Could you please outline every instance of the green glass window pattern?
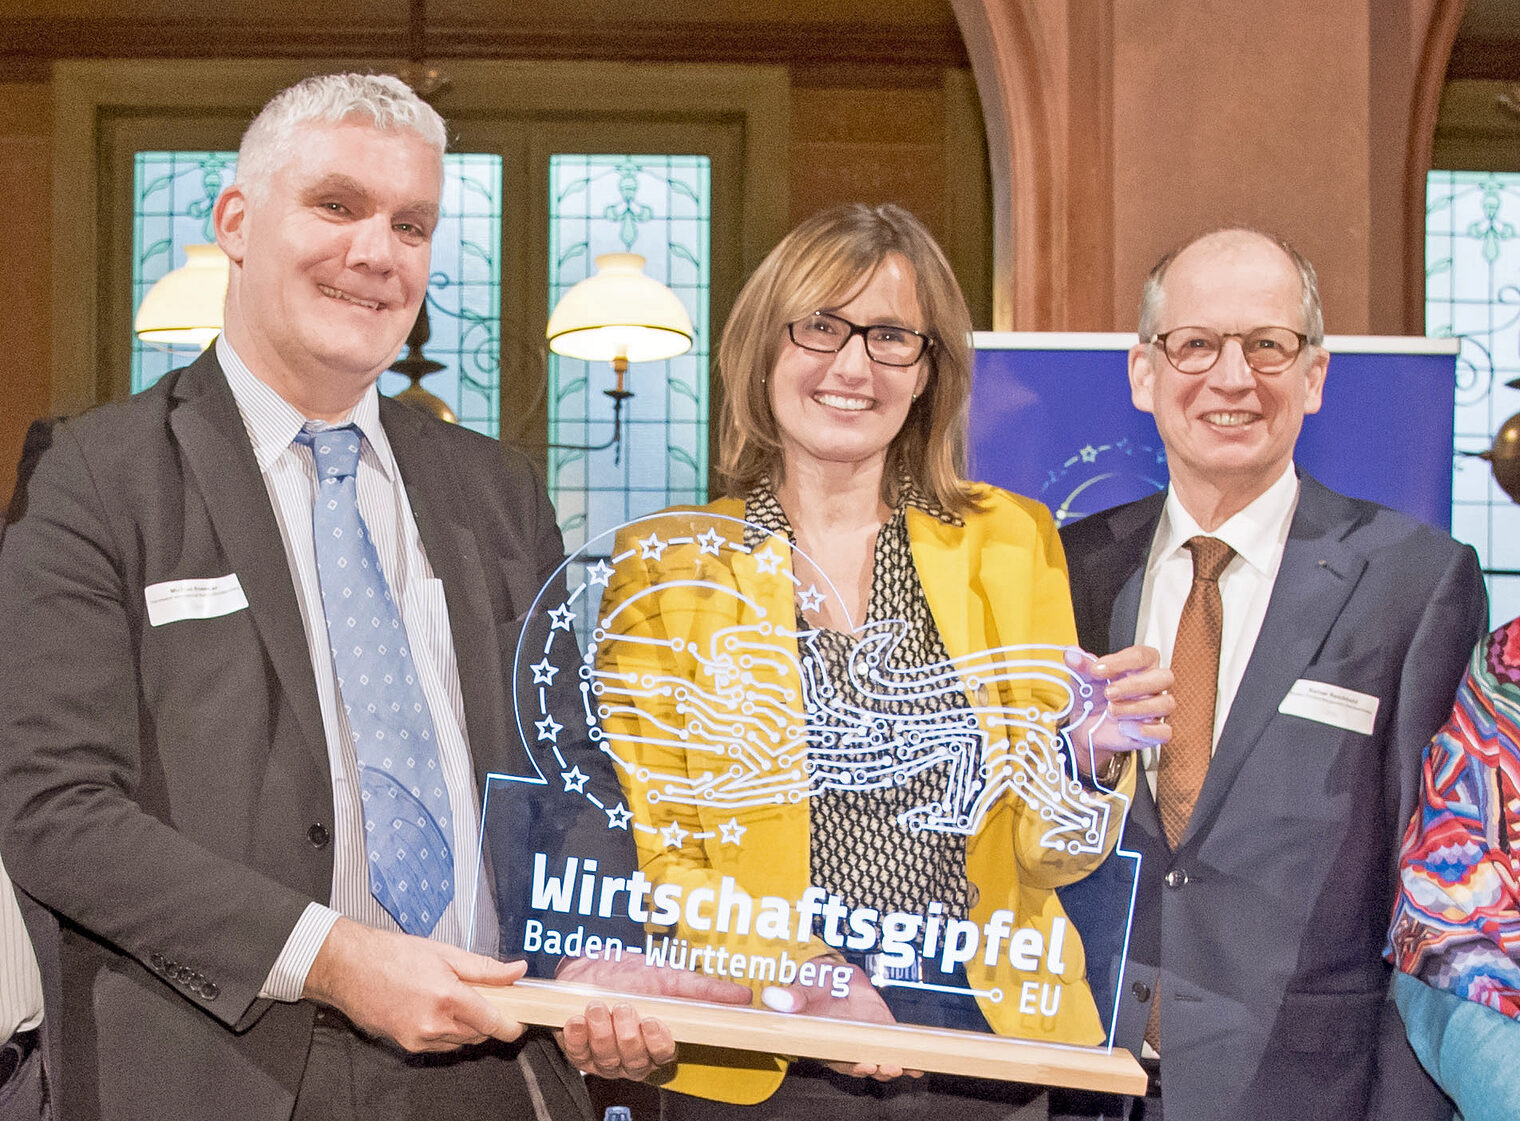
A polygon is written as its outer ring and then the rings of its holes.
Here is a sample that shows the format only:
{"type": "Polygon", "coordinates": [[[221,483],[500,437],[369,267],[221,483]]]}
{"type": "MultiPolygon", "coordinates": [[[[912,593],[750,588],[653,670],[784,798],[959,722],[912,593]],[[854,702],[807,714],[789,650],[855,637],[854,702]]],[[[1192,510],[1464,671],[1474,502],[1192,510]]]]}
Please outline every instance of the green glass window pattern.
{"type": "MultiPolygon", "coordinates": [[[[1438,170],[1428,174],[1426,230],[1426,335],[1458,338],[1460,342],[1454,435],[1455,452],[1482,451],[1491,446],[1493,435],[1507,418],[1520,410],[1520,391],[1505,384],[1520,376],[1520,174],[1438,170]]],[[[1460,455],[1454,457],[1452,535],[1475,546],[1487,574],[1492,618],[1499,622],[1520,614],[1520,509],[1494,482],[1486,461],[1460,455]]]]}
{"type": "MultiPolygon", "coordinates": [[[[624,522],[675,503],[701,503],[707,500],[711,169],[708,156],[557,154],[550,157],[549,304],[552,308],[567,289],[594,272],[596,255],[630,251],[646,258],[645,273],[669,286],[683,301],[696,333],[689,352],[666,362],[632,364],[625,385],[636,395],[626,403],[621,448],[594,452],[551,449],[548,453],[548,481],[568,551],[624,522]]],[[[548,377],[548,442],[555,444],[599,445],[611,436],[611,402],[602,391],[613,387],[615,377],[609,363],[591,363],[550,355],[548,377]]]]}
{"type": "MultiPolygon", "coordinates": [[[[138,151],[134,161],[134,190],[132,303],[134,314],[152,285],[171,270],[186,264],[185,246],[215,242],[211,209],[223,187],[232,182],[237,153],[228,151],[179,151],[138,151]]],[[[187,364],[195,355],[194,347],[169,348],[140,342],[134,335],[132,342],[131,388],[134,393],[150,386],[171,369],[187,364]]]]}
{"type": "MultiPolygon", "coordinates": [[[[494,438],[499,430],[500,260],[502,193],[502,159],[491,154],[447,153],[441,219],[434,235],[428,298],[431,337],[423,352],[447,368],[424,379],[423,386],[449,404],[463,424],[494,438]]],[[[218,193],[234,177],[235,151],[143,151],[135,155],[134,198],[133,309],[156,281],[171,269],[185,263],[185,245],[214,241],[211,211],[218,193]]],[[[193,350],[150,346],[133,339],[132,391],[151,386],[161,375],[193,358],[193,350]]],[[[407,387],[407,378],[388,372],[380,380],[380,391],[391,395],[407,387]]]]}

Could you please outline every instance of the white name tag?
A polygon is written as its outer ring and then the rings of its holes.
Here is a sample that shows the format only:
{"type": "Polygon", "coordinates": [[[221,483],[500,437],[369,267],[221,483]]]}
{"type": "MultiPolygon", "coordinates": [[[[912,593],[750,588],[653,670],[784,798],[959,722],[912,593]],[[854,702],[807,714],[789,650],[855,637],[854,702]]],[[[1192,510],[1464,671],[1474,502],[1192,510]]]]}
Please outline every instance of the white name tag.
{"type": "Polygon", "coordinates": [[[1319,681],[1299,679],[1281,703],[1278,710],[1282,714],[1304,718],[1366,735],[1372,734],[1380,701],[1378,697],[1319,681]]]}
{"type": "Polygon", "coordinates": [[[205,619],[223,616],[248,607],[248,601],[234,572],[223,577],[170,581],[147,586],[145,593],[149,623],[154,626],[187,619],[205,619]]]}

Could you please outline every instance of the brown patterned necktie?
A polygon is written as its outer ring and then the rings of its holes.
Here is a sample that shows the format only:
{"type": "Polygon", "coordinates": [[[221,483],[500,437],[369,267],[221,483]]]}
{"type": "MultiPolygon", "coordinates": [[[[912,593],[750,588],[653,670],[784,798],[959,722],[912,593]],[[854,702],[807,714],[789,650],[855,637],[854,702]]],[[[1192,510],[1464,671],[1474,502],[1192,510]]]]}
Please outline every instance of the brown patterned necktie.
{"type": "MultiPolygon", "coordinates": [[[[1193,558],[1194,578],[1179,619],[1172,659],[1176,708],[1171,720],[1173,739],[1161,750],[1156,794],[1163,828],[1169,847],[1176,849],[1192,816],[1212,755],[1222,633],[1223,610],[1218,578],[1236,553],[1229,545],[1212,537],[1196,536],[1185,543],[1193,558]]],[[[1160,979],[1155,986],[1144,1039],[1160,1054],[1160,979]]]]}
{"type": "Polygon", "coordinates": [[[1210,760],[1213,746],[1223,614],[1218,578],[1235,554],[1232,548],[1216,538],[1197,536],[1185,543],[1193,555],[1194,579],[1180,616],[1172,657],[1176,709],[1172,718],[1173,739],[1161,750],[1157,786],[1157,800],[1168,846],[1175,849],[1183,836],[1197,800],[1210,760]]]}

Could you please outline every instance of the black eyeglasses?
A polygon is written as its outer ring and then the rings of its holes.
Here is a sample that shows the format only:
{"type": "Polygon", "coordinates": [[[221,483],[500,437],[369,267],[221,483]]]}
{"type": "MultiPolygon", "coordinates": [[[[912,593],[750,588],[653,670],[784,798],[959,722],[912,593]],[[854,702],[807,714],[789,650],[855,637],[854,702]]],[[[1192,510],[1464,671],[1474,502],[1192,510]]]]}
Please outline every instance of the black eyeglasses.
{"type": "Polygon", "coordinates": [[[835,353],[841,351],[856,334],[863,337],[867,355],[872,361],[885,365],[899,367],[913,366],[933,343],[932,337],[907,327],[887,324],[856,325],[838,316],[823,312],[817,312],[788,324],[789,337],[799,347],[821,353],[835,353]]]}
{"type": "Polygon", "coordinates": [[[1162,347],[1170,363],[1182,373],[1201,374],[1213,368],[1222,353],[1225,340],[1232,338],[1239,340],[1245,362],[1256,372],[1269,375],[1282,373],[1291,367],[1308,341],[1305,334],[1283,327],[1261,327],[1246,333],[1219,332],[1207,327],[1180,327],[1165,333],[1153,335],[1149,341],[1162,347]]]}

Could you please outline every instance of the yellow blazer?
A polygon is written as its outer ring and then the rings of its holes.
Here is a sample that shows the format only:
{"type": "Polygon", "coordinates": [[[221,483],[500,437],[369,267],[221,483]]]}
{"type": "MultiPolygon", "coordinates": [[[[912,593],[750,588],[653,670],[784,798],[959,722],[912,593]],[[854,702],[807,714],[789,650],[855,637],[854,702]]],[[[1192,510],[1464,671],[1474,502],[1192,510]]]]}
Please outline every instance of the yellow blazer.
{"type": "MultiPolygon", "coordinates": [[[[722,646],[726,628],[772,622],[779,628],[794,628],[796,589],[784,540],[770,546],[782,559],[698,546],[695,538],[711,525],[738,541],[743,501],[727,498],[700,508],[672,508],[652,532],[661,541],[684,538],[685,544],[642,549],[634,537],[651,534],[646,521],[616,546],[617,563],[598,614],[610,626],[597,645],[597,670],[647,690],[634,711],[615,704],[602,709],[602,723],[619,759],[629,808],[647,828],[636,832],[641,866],[652,881],[716,889],[727,875],[757,902],[766,895],[796,901],[810,881],[809,799],[795,796],[741,810],[701,803],[680,804],[660,796],[660,775],[677,775],[697,791],[741,749],[710,750],[701,731],[706,714],[693,711],[678,683],[696,673],[696,658],[722,646]],[[674,822],[681,832],[661,834],[674,822]]],[[[977,492],[981,505],[956,526],[909,506],[907,524],[914,562],[947,652],[954,658],[1004,646],[1050,644],[1052,658],[1076,640],[1063,551],[1052,520],[1044,505],[988,486],[977,492]]],[[[1099,851],[1073,854],[1039,844],[1050,824],[1015,796],[1004,794],[966,843],[972,921],[983,925],[997,908],[1013,911],[1015,927],[1037,927],[1048,947],[1054,920],[1066,918],[1053,888],[1080,878],[1100,864],[1117,839],[1134,781],[1134,767],[1126,766],[1099,851]]],[[[1104,1034],[1087,984],[1081,941],[1067,925],[1063,971],[1015,971],[1005,951],[990,968],[979,951],[966,966],[969,982],[979,990],[1000,990],[1003,999],[977,998],[989,1025],[1000,1034],[1053,1042],[1101,1044],[1104,1034]],[[1060,988],[1060,1011],[1055,1017],[1018,1012],[1018,990],[1029,979],[1060,988]]],[[[669,1089],[735,1103],[761,1102],[781,1084],[786,1058],[683,1045],[669,1089]]],[[[773,639],[790,659],[742,643],[734,647],[733,672],[747,674],[743,692],[753,717],[795,737],[801,712],[795,638],[773,639]]],[[[732,952],[757,952],[761,941],[696,930],[682,918],[672,935],[699,947],[719,941],[732,952]]],[[[808,944],[766,942],[773,956],[783,946],[796,960],[835,953],[816,938],[808,944]]],[[[1027,683],[999,686],[998,704],[1039,701],[1027,683]]],[[[988,704],[987,685],[968,686],[968,702],[988,704]]]]}

